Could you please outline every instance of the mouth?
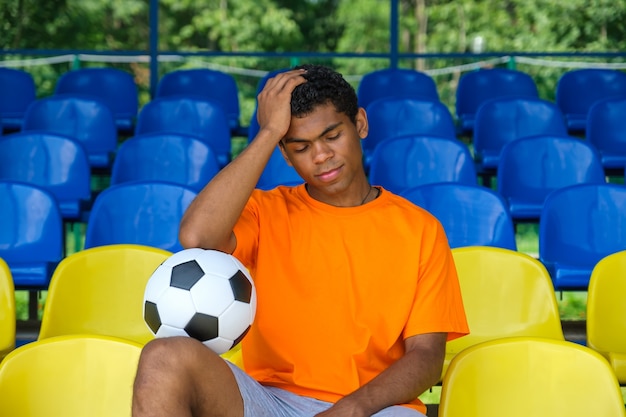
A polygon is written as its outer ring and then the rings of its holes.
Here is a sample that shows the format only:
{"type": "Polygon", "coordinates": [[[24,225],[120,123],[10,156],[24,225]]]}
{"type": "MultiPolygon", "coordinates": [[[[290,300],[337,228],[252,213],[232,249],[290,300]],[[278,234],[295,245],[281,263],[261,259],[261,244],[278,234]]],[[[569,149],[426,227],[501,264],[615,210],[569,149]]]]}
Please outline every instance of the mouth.
{"type": "Polygon", "coordinates": [[[338,177],[340,173],[342,167],[339,167],[323,172],[314,176],[323,182],[328,182],[332,181],[338,177]]]}

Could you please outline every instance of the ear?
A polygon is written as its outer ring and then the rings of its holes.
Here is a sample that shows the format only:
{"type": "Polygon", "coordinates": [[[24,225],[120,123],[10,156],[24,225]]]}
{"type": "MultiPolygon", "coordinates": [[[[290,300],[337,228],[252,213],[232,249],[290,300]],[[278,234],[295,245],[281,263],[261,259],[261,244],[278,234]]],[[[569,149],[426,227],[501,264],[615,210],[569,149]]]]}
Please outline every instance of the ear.
{"type": "Polygon", "coordinates": [[[361,139],[365,139],[368,134],[369,128],[367,116],[365,109],[361,107],[358,112],[356,118],[356,126],[358,134],[361,139]]]}
{"type": "Polygon", "coordinates": [[[288,165],[293,167],[292,163],[291,163],[289,158],[287,154],[283,143],[282,140],[279,143],[279,148],[283,157],[288,165]]]}

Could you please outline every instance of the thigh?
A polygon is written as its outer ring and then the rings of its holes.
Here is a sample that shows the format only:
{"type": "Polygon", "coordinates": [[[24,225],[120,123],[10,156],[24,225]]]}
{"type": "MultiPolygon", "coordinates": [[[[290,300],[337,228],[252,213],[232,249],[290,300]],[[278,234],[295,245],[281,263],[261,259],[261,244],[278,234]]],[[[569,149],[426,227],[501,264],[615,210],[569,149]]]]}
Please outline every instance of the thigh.
{"type": "Polygon", "coordinates": [[[427,417],[418,411],[414,409],[402,406],[392,406],[382,410],[375,414],[371,417],[427,417]]]}

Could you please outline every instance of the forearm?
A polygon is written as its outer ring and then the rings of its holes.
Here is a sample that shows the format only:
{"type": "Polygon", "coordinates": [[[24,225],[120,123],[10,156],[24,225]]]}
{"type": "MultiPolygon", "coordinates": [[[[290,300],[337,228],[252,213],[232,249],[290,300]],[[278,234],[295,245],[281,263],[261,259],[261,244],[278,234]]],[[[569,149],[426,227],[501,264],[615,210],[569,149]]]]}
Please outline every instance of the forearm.
{"type": "Polygon", "coordinates": [[[446,334],[438,334],[422,335],[430,339],[425,343],[421,342],[414,346],[401,358],[372,380],[357,390],[343,398],[327,411],[318,416],[329,417],[333,415],[369,416],[389,406],[408,403],[414,400],[422,393],[437,383],[440,378],[445,350],[445,344],[446,334]]]}
{"type": "Polygon", "coordinates": [[[179,238],[183,247],[198,247],[232,252],[235,242],[232,234],[232,230],[256,185],[261,174],[280,138],[271,137],[270,133],[261,130],[258,136],[229,164],[221,170],[204,188],[189,206],[182,219],[179,232],[179,238]]]}

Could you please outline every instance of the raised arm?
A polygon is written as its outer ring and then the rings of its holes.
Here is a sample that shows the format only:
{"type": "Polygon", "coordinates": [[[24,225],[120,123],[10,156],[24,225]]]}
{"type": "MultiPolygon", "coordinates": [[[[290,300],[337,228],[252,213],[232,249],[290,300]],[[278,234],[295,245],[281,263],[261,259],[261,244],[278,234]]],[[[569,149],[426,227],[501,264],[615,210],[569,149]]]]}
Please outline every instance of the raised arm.
{"type": "Polygon", "coordinates": [[[235,249],[236,241],[232,231],[263,170],[276,146],[288,131],[291,120],[291,94],[295,87],[307,81],[301,76],[304,70],[295,70],[282,73],[268,80],[264,88],[258,96],[258,104],[257,115],[260,127],[257,135],[238,157],[220,171],[205,187],[187,209],[180,224],[179,238],[183,248],[196,247],[221,250],[230,253],[235,249]]]}

